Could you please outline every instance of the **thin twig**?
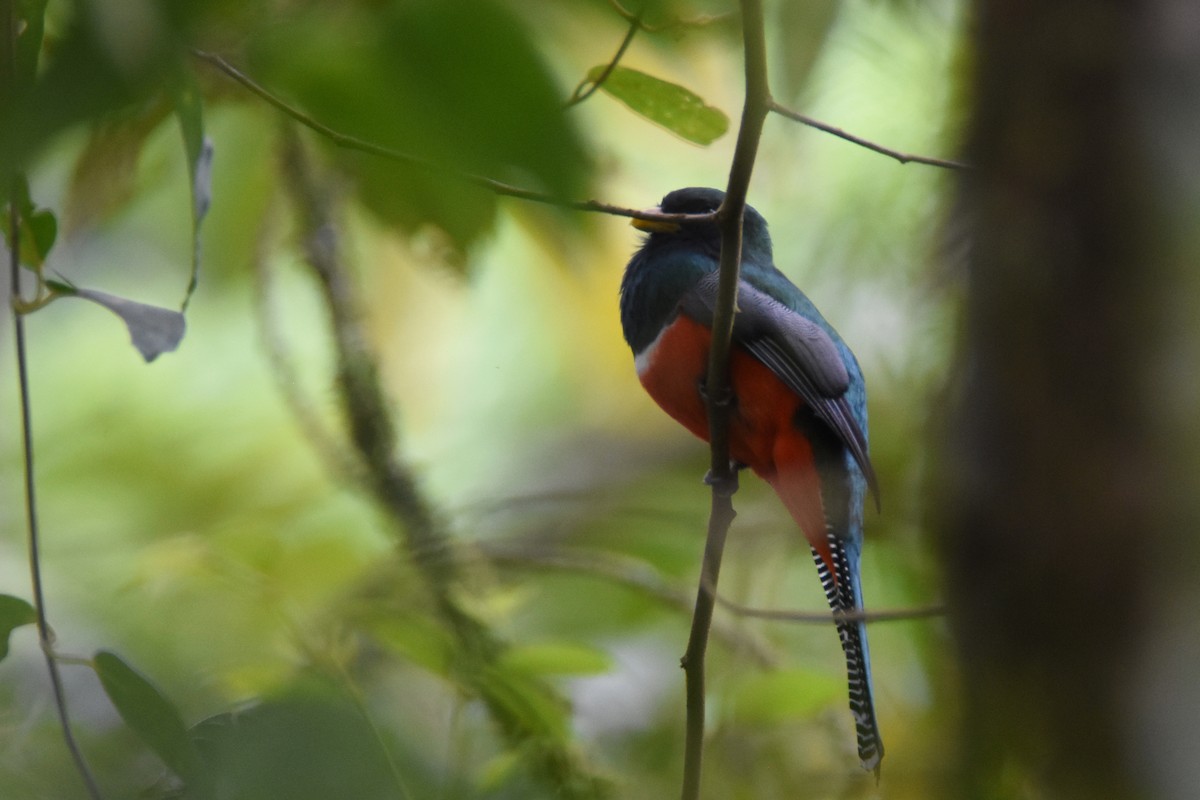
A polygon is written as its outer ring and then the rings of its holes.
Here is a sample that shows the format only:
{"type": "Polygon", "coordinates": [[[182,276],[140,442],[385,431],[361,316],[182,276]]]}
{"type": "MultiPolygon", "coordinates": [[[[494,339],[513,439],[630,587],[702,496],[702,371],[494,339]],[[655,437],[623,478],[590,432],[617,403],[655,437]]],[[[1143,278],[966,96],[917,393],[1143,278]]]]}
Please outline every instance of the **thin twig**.
{"type": "Polygon", "coordinates": [[[45,660],[65,744],[91,798],[101,800],[102,793],[73,734],[61,675],[53,648],[54,634],[48,622],[40,561],[40,535],[37,510],[33,438],[24,315],[16,311],[15,305],[20,299],[20,212],[17,201],[16,177],[14,179],[9,205],[11,299],[14,304],[13,315],[23,442],[25,508],[27,521],[29,562],[39,644],[45,660]]]}
{"type": "Polygon", "coordinates": [[[880,154],[893,158],[902,164],[915,163],[955,170],[971,170],[970,165],[961,162],[906,153],[883,146],[790,109],[771,99],[769,103],[769,110],[795,121],[845,140],[880,154]]]}
{"type": "MultiPolygon", "coordinates": [[[[31,584],[39,644],[45,660],[64,742],[92,800],[101,800],[102,793],[73,734],[61,675],[54,651],[54,633],[48,622],[40,559],[40,533],[37,510],[30,386],[20,275],[20,225],[22,212],[18,204],[20,173],[15,171],[10,177],[8,202],[10,293],[11,312],[13,317],[21,419],[25,504],[31,584]]],[[[24,20],[18,20],[17,3],[7,3],[7,13],[0,20],[0,44],[4,49],[2,72],[11,83],[0,88],[0,96],[15,97],[23,88],[18,82],[32,77],[20,74],[17,60],[18,40],[24,20]]],[[[44,290],[44,281],[38,272],[38,295],[44,290]]]]}
{"type": "MultiPolygon", "coordinates": [[[[640,560],[607,553],[573,552],[559,548],[546,549],[529,546],[501,545],[480,545],[481,553],[492,563],[517,568],[569,571],[633,589],[666,606],[686,613],[692,611],[694,606],[691,594],[672,585],[664,579],[657,570],[640,560]]],[[[732,648],[748,652],[761,667],[768,668],[775,666],[778,661],[768,644],[754,635],[743,626],[731,624],[726,620],[713,620],[712,633],[732,648]]]]}
{"type": "Polygon", "coordinates": [[[874,623],[917,620],[945,616],[947,610],[943,604],[933,604],[919,607],[870,611],[863,609],[852,611],[830,612],[800,612],[779,610],[761,609],[745,606],[718,596],[717,603],[723,608],[741,617],[806,624],[827,625],[831,623],[854,622],[874,623]]]}
{"type": "Polygon", "coordinates": [[[578,84],[571,97],[563,106],[568,108],[583,102],[595,93],[607,80],[618,65],[641,26],[642,11],[640,11],[629,20],[629,27],[617,51],[597,78],[593,80],[586,77],[578,84]]]}
{"type": "Polygon", "coordinates": [[[411,800],[414,796],[397,763],[388,739],[381,728],[362,690],[344,664],[334,656],[326,661],[328,669],[332,670],[341,683],[343,689],[368,727],[374,740],[386,763],[393,783],[401,800],[411,800]]]}
{"type": "Polygon", "coordinates": [[[721,240],[718,296],[713,318],[706,390],[711,459],[712,502],[699,586],[688,645],[681,663],[685,671],[686,727],[682,800],[697,800],[700,792],[705,721],[705,657],[725,539],[735,514],[731,497],[737,486],[737,474],[731,467],[729,452],[729,431],[730,395],[728,370],[741,257],[743,214],[770,97],[766,61],[765,26],[761,0],[741,0],[745,68],[745,101],[725,195],[717,217],[721,240]]]}
{"type": "Polygon", "coordinates": [[[548,194],[516,186],[435,163],[415,155],[343,133],[321,122],[279,98],[219,55],[198,50],[192,50],[195,57],[213,66],[270,105],[305,127],[324,137],[336,146],[390,160],[414,165],[442,175],[464,181],[499,195],[580,211],[600,213],[636,219],[676,222],[712,220],[715,215],[664,214],[653,211],[628,208],[595,201],[570,201],[548,194]]]}

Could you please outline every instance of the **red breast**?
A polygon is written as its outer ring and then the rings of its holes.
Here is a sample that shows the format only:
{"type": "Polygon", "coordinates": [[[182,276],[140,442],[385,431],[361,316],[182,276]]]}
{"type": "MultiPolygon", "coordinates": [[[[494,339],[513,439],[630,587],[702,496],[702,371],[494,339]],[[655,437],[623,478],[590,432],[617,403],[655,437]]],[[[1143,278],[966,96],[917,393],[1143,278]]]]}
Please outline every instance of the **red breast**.
{"type": "MultiPolygon", "coordinates": [[[[804,401],[780,381],[771,370],[736,345],[731,352],[730,377],[736,400],[731,416],[730,449],[732,458],[750,467],[771,485],[832,574],[837,575],[828,545],[820,482],[810,443],[792,423],[804,401]]],[[[647,393],[672,417],[699,438],[708,441],[707,410],[699,389],[707,372],[712,330],[681,313],[634,358],[639,378],[647,393]]]]}

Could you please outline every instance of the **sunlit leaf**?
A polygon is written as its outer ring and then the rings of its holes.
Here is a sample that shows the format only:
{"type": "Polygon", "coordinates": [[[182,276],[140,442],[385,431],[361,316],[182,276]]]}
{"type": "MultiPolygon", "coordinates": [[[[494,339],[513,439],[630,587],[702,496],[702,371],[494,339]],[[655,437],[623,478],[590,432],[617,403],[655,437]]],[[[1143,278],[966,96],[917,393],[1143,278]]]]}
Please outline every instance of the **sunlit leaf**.
{"type": "Polygon", "coordinates": [[[4,659],[9,651],[9,638],[13,630],[24,625],[34,623],[36,619],[36,612],[33,606],[23,599],[5,594],[0,594],[0,660],[4,659]]]}
{"type": "Polygon", "coordinates": [[[592,675],[608,671],[612,665],[611,659],[605,652],[581,644],[566,642],[549,642],[537,644],[512,647],[505,652],[500,666],[533,675],[592,675]]]}
{"type": "Polygon", "coordinates": [[[101,651],[94,656],[93,665],[105,692],[124,721],[175,773],[187,780],[195,778],[200,772],[200,756],[188,733],[180,713],[152,682],[113,652],[101,651]]]}
{"type": "Polygon", "coordinates": [[[484,764],[478,782],[481,789],[494,792],[517,773],[521,766],[521,752],[510,750],[501,753],[491,759],[484,764]]]}
{"type": "MultiPolygon", "coordinates": [[[[639,114],[689,141],[707,146],[728,131],[729,120],[725,112],[706,104],[702,98],[686,88],[627,67],[617,66],[600,87],[639,114]]],[[[607,65],[599,65],[588,71],[588,80],[598,81],[607,65]]]]}
{"type": "Polygon", "coordinates": [[[446,674],[453,655],[453,639],[447,631],[433,619],[414,615],[377,620],[371,624],[371,630],[381,645],[401,654],[409,660],[436,674],[446,674]]]}
{"type": "Polygon", "coordinates": [[[752,724],[771,724],[809,717],[841,700],[844,689],[843,682],[827,674],[799,669],[793,669],[756,674],[743,680],[731,695],[732,717],[738,722],[752,724]]]}
{"type": "Polygon", "coordinates": [[[186,327],[185,315],[177,311],[140,303],[99,291],[73,287],[70,295],[89,300],[106,308],[119,316],[127,326],[133,344],[148,363],[165,352],[174,351],[182,340],[186,327]]]}

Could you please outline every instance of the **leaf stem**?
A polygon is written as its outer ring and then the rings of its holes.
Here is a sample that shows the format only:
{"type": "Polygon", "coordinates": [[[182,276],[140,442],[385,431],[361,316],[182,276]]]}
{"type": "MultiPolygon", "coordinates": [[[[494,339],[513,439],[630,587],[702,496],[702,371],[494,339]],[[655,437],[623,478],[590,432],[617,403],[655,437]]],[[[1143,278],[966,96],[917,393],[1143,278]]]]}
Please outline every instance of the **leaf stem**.
{"type": "Polygon", "coordinates": [[[642,26],[642,11],[640,11],[630,18],[628,29],[614,56],[610,60],[600,74],[593,80],[586,77],[580,82],[564,106],[568,108],[583,102],[596,92],[601,87],[618,65],[634,38],[637,32],[642,26]]]}
{"type": "Polygon", "coordinates": [[[24,469],[24,487],[31,583],[39,643],[45,660],[64,741],[77,770],[82,778],[89,796],[94,800],[101,800],[102,794],[72,731],[62,678],[53,648],[54,635],[47,618],[41,567],[39,527],[37,509],[33,438],[24,316],[18,309],[21,304],[20,283],[20,213],[17,200],[16,179],[14,177],[9,206],[10,246],[10,285],[18,376],[24,469]]]}

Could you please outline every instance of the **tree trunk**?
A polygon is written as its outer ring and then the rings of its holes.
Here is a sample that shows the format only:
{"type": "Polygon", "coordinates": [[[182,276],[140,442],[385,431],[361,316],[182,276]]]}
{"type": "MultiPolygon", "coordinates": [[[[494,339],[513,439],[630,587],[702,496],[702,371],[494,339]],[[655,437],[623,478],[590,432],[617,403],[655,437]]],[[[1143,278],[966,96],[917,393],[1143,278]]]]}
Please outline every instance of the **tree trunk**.
{"type": "MultiPolygon", "coordinates": [[[[1188,593],[1182,588],[1196,571],[1171,567],[1197,556],[1197,369],[1197,316],[1196,236],[1173,221],[1196,218],[1200,131],[1178,136],[1179,114],[1198,119],[1198,11],[1187,0],[984,0],[977,7],[973,113],[966,158],[978,168],[965,179],[962,209],[972,240],[954,422],[943,464],[943,539],[953,623],[962,665],[965,694],[964,797],[1117,798],[1169,795],[1196,781],[1196,751],[1181,760],[1160,757],[1172,731],[1196,738],[1197,713],[1161,727],[1145,698],[1162,688],[1153,654],[1164,637],[1200,637],[1192,615],[1173,633],[1164,622],[1188,593]],[[1191,293],[1191,316],[1180,313],[1183,294],[1191,293]],[[1186,336],[1172,326],[1173,317],[1188,326],[1186,336]]],[[[1195,680],[1180,680],[1177,702],[1196,704],[1195,680]]]]}

